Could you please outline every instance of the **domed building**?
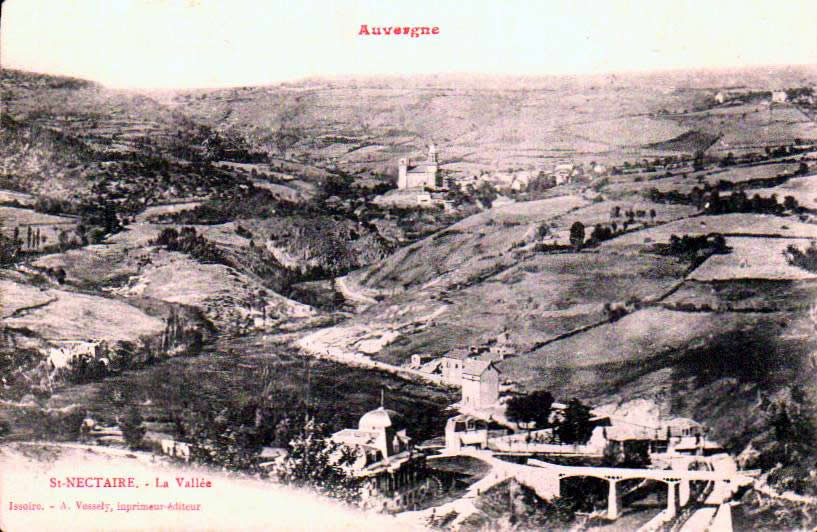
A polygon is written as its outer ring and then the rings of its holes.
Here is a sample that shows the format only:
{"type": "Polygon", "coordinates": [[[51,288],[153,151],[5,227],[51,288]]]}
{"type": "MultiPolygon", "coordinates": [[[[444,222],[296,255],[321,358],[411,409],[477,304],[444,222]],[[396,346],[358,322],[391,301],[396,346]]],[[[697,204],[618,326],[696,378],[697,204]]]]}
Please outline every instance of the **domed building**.
{"type": "Polygon", "coordinates": [[[430,488],[424,455],[414,451],[402,417],[396,412],[382,406],[365,414],[360,418],[357,429],[343,429],[332,435],[331,440],[352,450],[356,458],[349,468],[354,475],[362,480],[361,491],[361,503],[362,507],[395,512],[410,508],[426,496],[430,488]]]}

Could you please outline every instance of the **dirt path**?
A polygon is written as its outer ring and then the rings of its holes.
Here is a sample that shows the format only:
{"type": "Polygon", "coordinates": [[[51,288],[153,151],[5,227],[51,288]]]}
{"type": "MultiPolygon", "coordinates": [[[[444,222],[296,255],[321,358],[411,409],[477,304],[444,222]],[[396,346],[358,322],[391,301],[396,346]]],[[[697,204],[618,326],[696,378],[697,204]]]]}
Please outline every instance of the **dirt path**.
{"type": "Polygon", "coordinates": [[[353,291],[348,285],[346,281],[346,276],[340,277],[334,279],[335,288],[340,292],[343,297],[349,301],[366,305],[377,304],[377,300],[359,292],[353,291]]]}

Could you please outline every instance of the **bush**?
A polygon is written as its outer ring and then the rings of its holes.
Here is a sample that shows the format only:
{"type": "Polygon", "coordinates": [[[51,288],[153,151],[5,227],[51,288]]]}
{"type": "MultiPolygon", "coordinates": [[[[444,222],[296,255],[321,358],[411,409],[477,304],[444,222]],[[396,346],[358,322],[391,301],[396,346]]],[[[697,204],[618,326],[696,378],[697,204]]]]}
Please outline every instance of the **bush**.
{"type": "Polygon", "coordinates": [[[817,245],[815,242],[811,242],[810,246],[801,251],[797,246],[789,245],[784,252],[785,257],[788,263],[792,265],[810,272],[817,272],[817,245]]]}
{"type": "Polygon", "coordinates": [[[143,423],[143,419],[138,409],[133,405],[128,411],[124,419],[120,422],[119,426],[123,434],[124,439],[130,448],[135,450],[141,448],[146,430],[143,423]]]}

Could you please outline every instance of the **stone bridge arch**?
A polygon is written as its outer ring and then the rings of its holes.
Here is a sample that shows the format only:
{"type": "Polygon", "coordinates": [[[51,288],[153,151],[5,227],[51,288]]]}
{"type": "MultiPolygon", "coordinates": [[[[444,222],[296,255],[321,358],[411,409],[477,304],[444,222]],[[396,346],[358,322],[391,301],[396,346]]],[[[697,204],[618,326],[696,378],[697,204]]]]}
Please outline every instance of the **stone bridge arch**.
{"type": "Polygon", "coordinates": [[[557,476],[559,485],[557,495],[561,495],[561,481],[567,478],[593,478],[608,481],[608,502],[607,519],[614,520],[619,517],[621,505],[621,498],[618,492],[618,482],[625,480],[652,480],[664,483],[667,487],[667,514],[671,517],[676,515],[679,507],[683,507],[689,502],[690,494],[690,480],[670,475],[664,476],[656,476],[645,473],[639,475],[635,469],[633,474],[622,475],[606,474],[602,473],[598,474],[584,471],[559,472],[557,476]]]}

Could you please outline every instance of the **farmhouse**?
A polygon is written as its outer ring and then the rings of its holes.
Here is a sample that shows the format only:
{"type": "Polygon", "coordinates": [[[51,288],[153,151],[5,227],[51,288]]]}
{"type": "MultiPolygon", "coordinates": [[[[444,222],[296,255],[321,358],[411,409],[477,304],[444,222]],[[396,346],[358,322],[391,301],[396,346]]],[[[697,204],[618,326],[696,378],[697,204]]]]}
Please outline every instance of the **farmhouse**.
{"type": "Polygon", "coordinates": [[[400,159],[398,173],[398,189],[402,190],[413,189],[422,190],[426,188],[434,189],[443,188],[443,185],[439,169],[437,148],[433,142],[428,147],[428,158],[424,165],[410,166],[407,158],[400,159]]]}
{"type": "Polygon", "coordinates": [[[786,90],[777,90],[772,92],[771,101],[774,103],[785,103],[788,98],[786,90]]]}
{"type": "Polygon", "coordinates": [[[426,468],[425,456],[415,452],[412,446],[411,438],[407,436],[405,426],[397,413],[382,406],[365,414],[359,419],[358,429],[342,429],[331,436],[332,441],[340,444],[354,453],[356,459],[347,469],[358,478],[362,480],[361,493],[361,505],[365,508],[387,511],[398,511],[408,508],[425,498],[431,488],[430,480],[426,468]]]}

